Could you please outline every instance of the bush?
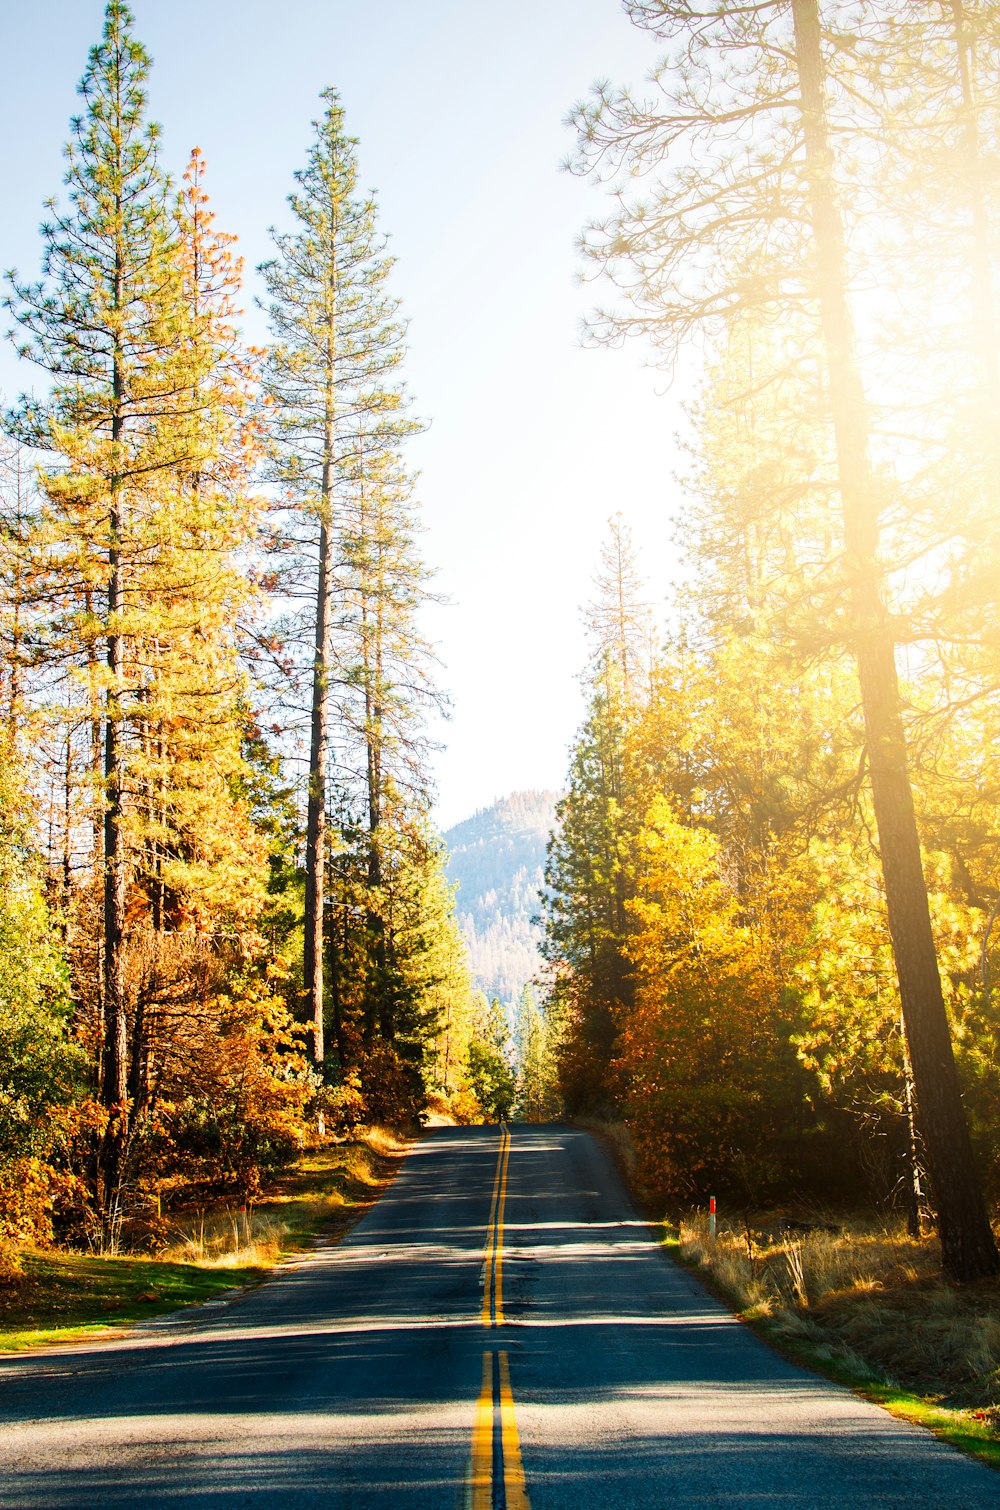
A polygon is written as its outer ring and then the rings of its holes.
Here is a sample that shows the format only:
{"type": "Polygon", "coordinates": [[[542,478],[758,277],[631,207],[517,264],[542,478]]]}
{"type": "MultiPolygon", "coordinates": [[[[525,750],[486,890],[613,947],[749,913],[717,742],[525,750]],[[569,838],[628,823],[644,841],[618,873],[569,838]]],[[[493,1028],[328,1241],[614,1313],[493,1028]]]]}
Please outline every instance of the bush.
{"type": "Polygon", "coordinates": [[[426,1095],[422,1077],[417,1066],[404,1060],[392,1044],[380,1042],[365,1051],[359,1058],[358,1071],[366,1121],[392,1127],[416,1122],[426,1103],[426,1095]]]}
{"type": "Polygon", "coordinates": [[[510,1118],[516,1094],[516,1082],[514,1074],[504,1055],[489,1043],[475,1039],[469,1044],[468,1059],[468,1077],[485,1118],[496,1122],[505,1121],[510,1118]]]}

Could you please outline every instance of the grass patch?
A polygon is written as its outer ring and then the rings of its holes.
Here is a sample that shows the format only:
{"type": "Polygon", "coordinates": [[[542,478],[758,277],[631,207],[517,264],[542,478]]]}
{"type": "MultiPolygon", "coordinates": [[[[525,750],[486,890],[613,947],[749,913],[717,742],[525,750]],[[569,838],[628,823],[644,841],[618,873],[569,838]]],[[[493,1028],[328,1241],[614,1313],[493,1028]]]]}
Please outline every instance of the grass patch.
{"type": "Polygon", "coordinates": [[[374,1128],[364,1137],[306,1152],[266,1193],[264,1199],[251,1209],[223,1206],[178,1212],[166,1241],[156,1255],[127,1255],[111,1258],[54,1250],[36,1250],[23,1253],[20,1276],[0,1288],[0,1352],[18,1352],[43,1344],[66,1343],[107,1334],[188,1305],[216,1299],[237,1288],[258,1282],[283,1255],[303,1250],[319,1236],[337,1241],[377,1197],[395,1171],[406,1144],[390,1134],[374,1128]]]}
{"type": "Polygon", "coordinates": [[[113,1331],[189,1304],[216,1298],[236,1284],[246,1284],[263,1277],[264,1269],[251,1266],[226,1272],[201,1268],[195,1265],[130,1256],[115,1258],[51,1251],[25,1253],[22,1276],[0,1294],[0,1351],[17,1352],[45,1343],[70,1342],[113,1331]]]}
{"type": "Polygon", "coordinates": [[[714,1243],[709,1237],[707,1216],[683,1221],[664,1241],[687,1266],[704,1275],[711,1287],[763,1336],[787,1356],[846,1385],[897,1415],[924,1425],[947,1442],[1000,1469],[1000,1283],[994,1280],[956,1287],[942,1279],[936,1241],[909,1237],[901,1227],[858,1221],[787,1233],[765,1217],[733,1228],[721,1223],[714,1243]]]}

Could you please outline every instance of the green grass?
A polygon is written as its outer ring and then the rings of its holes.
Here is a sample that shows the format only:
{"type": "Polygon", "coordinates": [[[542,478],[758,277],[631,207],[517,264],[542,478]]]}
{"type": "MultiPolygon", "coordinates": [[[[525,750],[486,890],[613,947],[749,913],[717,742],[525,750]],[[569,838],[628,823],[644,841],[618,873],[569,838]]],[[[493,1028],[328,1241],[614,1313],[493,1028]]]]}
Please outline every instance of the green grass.
{"type": "Polygon", "coordinates": [[[114,1331],[194,1303],[216,1298],[238,1286],[258,1281],[266,1271],[258,1267],[223,1270],[138,1257],[102,1258],[96,1256],[49,1251],[24,1254],[22,1279],[0,1295],[0,1351],[22,1351],[41,1344],[76,1341],[114,1331]]]}
{"type": "Polygon", "coordinates": [[[995,1470],[1000,1470],[1000,1436],[990,1419],[980,1420],[971,1412],[950,1409],[921,1397],[886,1386],[860,1384],[853,1386],[860,1393],[901,1417],[922,1424],[943,1440],[979,1459],[995,1470]]]}
{"type": "Polygon", "coordinates": [[[45,1344],[68,1343],[109,1334],[183,1307],[215,1299],[261,1280],[283,1255],[303,1250],[320,1234],[335,1241],[353,1226],[394,1174],[404,1144],[376,1130],[363,1138],[310,1151],[279,1178],[249,1214],[229,1205],[178,1213],[168,1244],[157,1256],[127,1255],[112,1258],[50,1249],[28,1251],[22,1255],[22,1274],[0,1288],[0,1352],[20,1352],[45,1344]]]}
{"type": "Polygon", "coordinates": [[[991,1415],[979,1420],[973,1411],[945,1405],[939,1400],[905,1390],[887,1382],[874,1379],[864,1366],[859,1370],[849,1354],[845,1355],[833,1344],[789,1337],[780,1325],[759,1317],[744,1317],[754,1330],[786,1357],[847,1387],[860,1396],[881,1406],[897,1417],[925,1427],[942,1440],[976,1458],[996,1470],[1000,1470],[1000,1438],[991,1415]]]}

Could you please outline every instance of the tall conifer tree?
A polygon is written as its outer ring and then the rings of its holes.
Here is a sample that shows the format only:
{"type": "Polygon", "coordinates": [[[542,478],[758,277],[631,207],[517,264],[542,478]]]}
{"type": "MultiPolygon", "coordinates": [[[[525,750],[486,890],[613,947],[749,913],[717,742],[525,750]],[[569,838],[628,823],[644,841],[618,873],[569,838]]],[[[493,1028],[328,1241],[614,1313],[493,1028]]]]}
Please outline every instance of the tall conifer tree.
{"type": "Polygon", "coordinates": [[[303,984],[316,1064],[324,1059],[323,917],[326,896],[327,786],[336,671],[332,642],[337,590],[338,501],[346,459],[357,450],[358,431],[392,429],[401,398],[389,380],[402,355],[402,333],[394,301],[384,287],[391,265],[377,230],[375,200],[357,193],[356,141],[344,132],[344,114],[335,90],[327,89],[321,95],[326,105],[304,168],[296,174],[298,189],[289,198],[296,229],[274,237],[278,255],[263,266],[275,341],[269,356],[267,384],[276,407],[277,474],[290,490],[294,532],[304,543],[312,582],[310,736],[307,790],[305,927],[303,984]]]}
{"type": "Polygon", "coordinates": [[[430,649],[420,634],[417,616],[427,594],[427,571],[417,550],[410,479],[392,452],[379,454],[373,447],[361,451],[344,521],[343,610],[337,626],[338,653],[346,684],[342,708],[348,735],[345,763],[357,767],[367,893],[368,968],[363,1019],[363,1039],[369,1044],[376,1034],[391,1043],[396,1027],[391,1006],[390,962],[399,952],[387,901],[392,892],[392,869],[412,865],[422,871],[426,840],[422,829],[429,804],[421,722],[423,711],[438,700],[429,675],[430,649]]]}
{"type": "MultiPolygon", "coordinates": [[[[41,283],[14,283],[9,303],[21,328],[22,351],[53,378],[47,398],[23,401],[9,421],[20,437],[53,457],[39,472],[45,514],[33,551],[54,611],[38,643],[57,677],[73,667],[86,692],[95,746],[101,747],[101,840],[97,861],[103,884],[102,923],[91,956],[102,959],[100,1093],[107,1116],[96,1166],[105,1245],[116,1243],[127,1164],[146,1110],[149,1053],[148,986],[130,960],[148,915],[155,933],[200,932],[228,908],[230,920],[252,909],[255,845],[246,813],[232,795],[243,773],[240,746],[244,684],[237,662],[233,620],[249,593],[233,557],[254,527],[248,480],[254,445],[248,413],[250,375],[231,321],[238,269],[210,222],[196,153],[179,205],[157,163],[158,130],[145,119],[149,57],[134,36],[128,6],[110,0],[101,43],[93,50],[80,88],[85,103],[68,148],[69,207],[50,206],[41,283]]],[[[81,709],[68,706],[62,711],[66,809],[62,820],[66,902],[70,901],[71,786],[81,709]]]]}
{"type": "Polygon", "coordinates": [[[54,377],[48,398],[23,403],[15,422],[23,439],[61,458],[41,481],[68,528],[82,602],[78,623],[81,637],[93,636],[102,646],[104,815],[103,1038],[101,1092],[108,1118],[101,1154],[107,1241],[115,1226],[127,1111],[126,996],[124,938],[129,859],[123,826],[127,753],[128,647],[135,632],[135,577],[149,520],[148,481],[164,463],[160,422],[176,392],[179,275],[173,252],[165,182],[158,165],[158,129],[146,120],[148,55],[133,33],[132,15],[122,0],[109,0],[101,43],[93,49],[80,86],[84,110],[74,121],[67,156],[68,209],[49,204],[51,219],[44,224],[43,281],[37,285],[14,284],[11,305],[24,335],[21,351],[54,377]]]}
{"type": "Polygon", "coordinates": [[[598,1108],[613,1099],[608,1073],[620,1020],[632,1002],[631,970],[626,957],[627,905],[632,890],[628,855],[629,789],[628,732],[639,703],[639,671],[648,647],[648,620],[637,556],[627,525],[620,514],[611,517],[595,580],[597,595],[583,612],[593,647],[590,671],[591,693],[588,715],[573,748],[568,791],[557,807],[557,825],[548,846],[544,903],[546,931],[543,953],[555,969],[555,994],[570,1010],[562,1053],[564,1090],[570,1109],[598,1108]]]}

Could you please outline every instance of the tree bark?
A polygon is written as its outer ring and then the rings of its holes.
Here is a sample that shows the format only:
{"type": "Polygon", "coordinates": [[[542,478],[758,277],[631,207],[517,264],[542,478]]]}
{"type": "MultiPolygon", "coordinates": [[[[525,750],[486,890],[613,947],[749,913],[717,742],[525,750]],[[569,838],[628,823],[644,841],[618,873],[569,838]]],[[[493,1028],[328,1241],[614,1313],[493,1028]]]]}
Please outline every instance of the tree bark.
{"type": "MultiPolygon", "coordinates": [[[[127,1102],[127,1005],[123,954],[126,906],[126,866],[121,831],[123,788],[121,732],[122,645],[119,624],[122,602],[120,482],[113,480],[110,515],[111,545],[109,556],[107,662],[110,679],[105,708],[104,773],[105,799],[104,828],[104,986],[103,1019],[104,1029],[101,1084],[102,1103],[107,1113],[100,1160],[103,1191],[102,1210],[102,1244],[105,1249],[114,1249],[119,1222],[121,1184],[127,1102]]],[[[116,418],[113,429],[120,432],[121,420],[116,418]]]]}
{"type": "MultiPolygon", "coordinates": [[[[121,618],[124,606],[122,549],[124,489],[121,467],[125,430],[125,359],[116,344],[112,367],[111,474],[109,482],[109,525],[106,656],[109,679],[105,702],[103,859],[104,863],[104,995],[101,1094],[107,1114],[100,1157],[102,1188],[102,1248],[114,1250],[121,1217],[120,1205],[127,1115],[127,1008],[124,953],[127,888],[127,866],[121,829],[123,802],[123,771],[121,733],[123,676],[121,618]]],[[[121,310],[124,300],[124,250],[119,241],[116,251],[113,293],[114,309],[121,310]]]]}
{"type": "MultiPolygon", "coordinates": [[[[311,730],[306,839],[306,883],[303,975],[308,1017],[312,1027],[314,1064],[318,1067],[324,1063],[324,978],[323,919],[325,898],[326,802],[326,772],[328,760],[329,738],[330,610],[333,564],[333,542],[328,508],[320,529],[311,720],[311,730]]],[[[324,462],[324,501],[328,500],[330,460],[324,462]]]]}
{"type": "Polygon", "coordinates": [[[327,288],[324,441],[320,505],[321,510],[316,605],[306,837],[306,885],[304,931],[303,983],[308,1018],[312,1026],[314,1066],[321,1068],[325,1058],[324,1023],[324,911],[326,896],[326,785],[329,745],[331,650],[331,608],[334,570],[333,494],[334,490],[337,280],[336,257],[336,217],[334,211],[327,288]]]}
{"type": "MultiPolygon", "coordinates": [[[[377,1027],[387,1042],[393,1038],[391,1023],[387,1021],[387,1005],[384,999],[386,955],[385,923],[383,915],[381,834],[382,814],[381,721],[376,693],[372,687],[372,667],[366,667],[365,703],[366,707],[366,769],[368,820],[366,884],[369,895],[377,900],[368,908],[366,920],[369,948],[365,986],[364,1035],[366,1044],[373,1042],[377,1027]]],[[[366,634],[366,661],[368,651],[366,634]]]]}
{"type": "Polygon", "coordinates": [[[844,233],[833,181],[833,158],[829,143],[817,0],[792,0],[805,144],[805,165],[814,236],[821,319],[828,366],[839,484],[843,509],[847,568],[852,593],[855,625],[854,652],[858,666],[873,802],[885,882],[890,930],[911,1064],[937,1211],[944,1269],[956,1281],[1000,1273],[1000,1261],[981,1192],[961,1096],[939,975],[910,780],[895,659],[895,644],[885,600],[878,554],[878,504],[870,460],[866,399],[855,355],[853,326],[848,302],[844,233]]]}

